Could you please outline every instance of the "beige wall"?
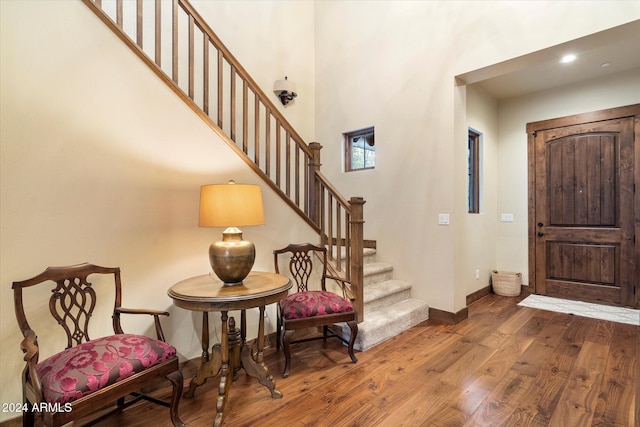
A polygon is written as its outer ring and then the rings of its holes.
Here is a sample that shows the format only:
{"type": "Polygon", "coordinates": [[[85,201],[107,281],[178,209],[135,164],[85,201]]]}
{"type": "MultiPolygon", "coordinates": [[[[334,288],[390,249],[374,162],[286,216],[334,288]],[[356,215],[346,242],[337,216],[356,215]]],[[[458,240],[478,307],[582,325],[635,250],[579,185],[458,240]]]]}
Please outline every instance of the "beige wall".
{"type": "MultiPolygon", "coordinates": [[[[80,1],[2,1],[0,29],[0,123],[1,158],[0,337],[0,402],[20,402],[19,376],[23,365],[19,346],[21,338],[14,315],[11,282],[31,277],[50,265],[66,265],[87,262],[122,268],[125,306],[169,310],[172,316],[163,322],[167,340],[177,347],[182,360],[199,357],[201,316],[174,307],[166,292],[176,281],[210,271],[207,250],[211,241],[220,240],[222,228],[197,228],[199,186],[229,180],[261,184],[252,171],[188,108],[80,1]]],[[[263,185],[266,226],[244,228],[245,237],[255,242],[257,250],[256,270],[272,270],[272,250],[293,241],[317,240],[317,236],[267,187],[263,185]]],[[[42,359],[64,344],[59,332],[54,343],[44,339],[57,328],[39,315],[32,325],[41,339],[42,359]]],[[[153,321],[145,318],[136,322],[124,319],[126,332],[151,331],[153,321]]],[[[50,292],[28,294],[33,308],[45,311],[50,292]]],[[[313,134],[312,120],[299,116],[296,124],[306,138],[313,134]]],[[[103,311],[105,322],[93,331],[93,338],[109,333],[110,315],[103,311]]],[[[249,310],[249,338],[255,337],[257,310],[249,310]]],[[[268,307],[267,330],[275,330],[275,308],[268,307]]],[[[212,315],[211,330],[219,333],[219,319],[212,315]]],[[[20,414],[0,413],[0,421],[20,414]]],[[[314,103],[301,97],[299,104],[314,103]]]]}
{"type": "Polygon", "coordinates": [[[314,41],[313,2],[307,1],[271,1],[239,0],[227,1],[193,0],[191,2],[201,15],[231,52],[263,90],[277,105],[302,138],[311,142],[315,136],[315,123],[313,119],[315,112],[315,52],[313,48],[314,41]],[[296,84],[298,96],[284,108],[272,91],[275,81],[286,77],[296,84]]]}
{"type": "MultiPolygon", "coordinates": [[[[496,242],[497,228],[497,175],[499,166],[497,162],[498,136],[498,101],[478,87],[471,85],[466,88],[466,125],[481,133],[480,170],[480,213],[476,214],[464,213],[468,210],[466,193],[455,199],[457,216],[456,251],[455,265],[456,281],[464,284],[465,296],[489,285],[490,272],[497,267],[497,255],[495,246],[484,242],[496,242]],[[478,274],[476,279],[476,269],[478,274]]],[[[466,168],[467,162],[467,144],[461,143],[456,145],[458,163],[465,168],[456,174],[456,180],[462,181],[456,188],[468,188],[466,168]]]]}
{"type": "MultiPolygon", "coordinates": [[[[466,90],[456,85],[457,76],[640,18],[640,5],[636,2],[503,2],[325,1],[316,3],[316,137],[325,147],[323,153],[325,172],[344,194],[365,197],[365,236],[378,241],[378,259],[394,264],[394,276],[413,284],[412,294],[429,302],[431,307],[456,312],[464,307],[466,292],[483,285],[468,277],[479,267],[484,280],[493,253],[497,267],[513,266],[509,260],[500,261],[500,254],[515,253],[518,258],[526,257],[526,246],[526,235],[507,243],[506,236],[490,238],[483,232],[471,231],[472,227],[485,226],[498,231],[496,213],[512,211],[519,218],[527,203],[512,207],[504,203],[499,192],[506,184],[496,186],[498,194],[487,194],[493,189],[485,187],[485,210],[493,213],[493,218],[469,218],[464,202],[466,195],[466,157],[462,146],[466,146],[466,90]],[[342,173],[342,132],[375,125],[377,162],[375,170],[355,173],[342,173]],[[450,213],[450,226],[438,225],[438,213],[450,213]],[[474,258],[478,253],[487,254],[480,260],[474,258]],[[498,253],[496,246],[499,238],[502,245],[498,253]]],[[[526,181],[520,180],[515,192],[526,198],[526,181]]],[[[502,159],[496,149],[491,155],[499,165],[502,159]]],[[[520,262],[512,267],[523,269],[520,262]]]]}

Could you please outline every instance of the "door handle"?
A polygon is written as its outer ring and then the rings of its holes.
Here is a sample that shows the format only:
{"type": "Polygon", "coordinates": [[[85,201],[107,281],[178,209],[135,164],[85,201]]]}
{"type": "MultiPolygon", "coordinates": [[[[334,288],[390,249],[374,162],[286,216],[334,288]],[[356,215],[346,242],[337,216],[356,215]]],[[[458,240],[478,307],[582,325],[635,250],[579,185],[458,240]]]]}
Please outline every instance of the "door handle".
{"type": "Polygon", "coordinates": [[[540,237],[544,236],[544,233],[543,232],[539,232],[537,233],[538,237],[540,237]]]}
{"type": "Polygon", "coordinates": [[[539,226],[537,227],[543,227],[544,224],[541,222],[540,221],[537,225],[539,226]]]}

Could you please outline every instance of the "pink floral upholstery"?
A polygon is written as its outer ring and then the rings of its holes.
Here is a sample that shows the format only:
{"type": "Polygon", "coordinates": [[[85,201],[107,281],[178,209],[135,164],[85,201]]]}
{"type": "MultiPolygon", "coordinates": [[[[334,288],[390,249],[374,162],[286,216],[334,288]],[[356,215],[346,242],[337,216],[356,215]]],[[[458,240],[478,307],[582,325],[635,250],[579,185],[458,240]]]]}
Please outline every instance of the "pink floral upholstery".
{"type": "Polygon", "coordinates": [[[64,403],[73,401],[142,371],[147,368],[171,359],[176,355],[176,349],[164,342],[139,335],[127,334],[121,334],[100,338],[83,343],[52,356],[38,364],[36,369],[41,379],[44,398],[49,403],[64,403]]]}
{"type": "Polygon", "coordinates": [[[337,313],[349,312],[353,311],[353,306],[348,300],[332,292],[320,291],[309,291],[305,292],[300,292],[289,295],[280,302],[283,315],[286,320],[305,318],[330,314],[337,313]]]}

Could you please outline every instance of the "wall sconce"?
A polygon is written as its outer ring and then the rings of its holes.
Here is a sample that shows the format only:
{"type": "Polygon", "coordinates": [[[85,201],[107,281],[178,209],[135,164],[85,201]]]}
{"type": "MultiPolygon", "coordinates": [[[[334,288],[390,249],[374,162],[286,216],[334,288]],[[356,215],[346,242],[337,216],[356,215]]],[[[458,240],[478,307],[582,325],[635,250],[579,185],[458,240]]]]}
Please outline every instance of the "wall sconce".
{"type": "Polygon", "coordinates": [[[287,105],[289,101],[293,100],[297,96],[295,84],[288,80],[286,76],[285,76],[284,80],[277,80],[274,85],[274,92],[280,99],[283,105],[287,105]]]}

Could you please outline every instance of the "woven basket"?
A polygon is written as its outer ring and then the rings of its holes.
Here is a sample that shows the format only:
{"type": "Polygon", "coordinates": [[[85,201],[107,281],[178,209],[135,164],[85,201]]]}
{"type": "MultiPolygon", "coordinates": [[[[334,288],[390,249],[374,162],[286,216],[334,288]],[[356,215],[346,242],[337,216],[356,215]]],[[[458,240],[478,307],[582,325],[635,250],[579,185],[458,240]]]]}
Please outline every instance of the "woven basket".
{"type": "Polygon", "coordinates": [[[493,270],[491,276],[492,285],[494,293],[498,295],[512,297],[521,295],[521,273],[493,270]]]}

